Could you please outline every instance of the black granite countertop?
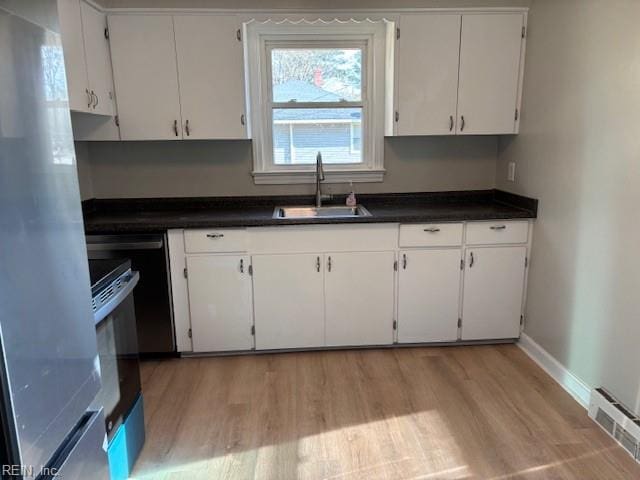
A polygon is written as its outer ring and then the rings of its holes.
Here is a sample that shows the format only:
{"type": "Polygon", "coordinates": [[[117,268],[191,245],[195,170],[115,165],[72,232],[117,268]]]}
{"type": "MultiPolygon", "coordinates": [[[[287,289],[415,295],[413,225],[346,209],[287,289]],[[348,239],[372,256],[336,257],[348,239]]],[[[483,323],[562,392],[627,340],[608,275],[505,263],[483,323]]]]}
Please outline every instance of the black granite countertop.
{"type": "MultiPolygon", "coordinates": [[[[364,205],[373,216],[368,217],[338,218],[273,219],[273,213],[276,206],[313,204],[313,198],[306,196],[163,198],[157,199],[93,199],[83,202],[86,233],[114,233],[157,232],[175,228],[212,228],[281,225],[390,222],[409,223],[536,218],[538,200],[497,190],[477,191],[440,192],[397,194],[358,194],[358,203],[364,205]]],[[[327,204],[344,204],[344,196],[339,196],[327,204]]]]}

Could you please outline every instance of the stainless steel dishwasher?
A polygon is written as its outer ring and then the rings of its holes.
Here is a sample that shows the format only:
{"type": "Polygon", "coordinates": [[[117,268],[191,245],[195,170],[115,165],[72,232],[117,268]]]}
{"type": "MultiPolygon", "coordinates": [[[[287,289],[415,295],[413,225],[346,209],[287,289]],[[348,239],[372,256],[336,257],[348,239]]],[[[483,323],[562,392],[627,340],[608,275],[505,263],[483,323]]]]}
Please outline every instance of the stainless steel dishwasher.
{"type": "Polygon", "coordinates": [[[172,355],[176,353],[174,325],[166,234],[115,234],[113,235],[90,235],[86,237],[88,255],[89,259],[130,259],[132,270],[140,272],[140,279],[136,289],[134,300],[140,356],[147,357],[172,355]]]}

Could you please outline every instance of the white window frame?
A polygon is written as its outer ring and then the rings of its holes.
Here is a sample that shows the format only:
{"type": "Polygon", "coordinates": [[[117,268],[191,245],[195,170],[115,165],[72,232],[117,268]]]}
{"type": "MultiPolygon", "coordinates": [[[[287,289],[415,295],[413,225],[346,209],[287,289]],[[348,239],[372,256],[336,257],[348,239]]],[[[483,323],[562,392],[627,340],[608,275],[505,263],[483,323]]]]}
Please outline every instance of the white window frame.
{"type": "MultiPolygon", "coordinates": [[[[387,77],[393,79],[392,64],[389,60],[388,50],[393,47],[392,37],[395,30],[394,23],[383,20],[378,22],[353,20],[328,22],[286,21],[249,22],[245,24],[245,53],[249,118],[249,135],[253,139],[254,179],[255,184],[274,184],[313,183],[315,179],[315,165],[302,165],[298,164],[276,165],[273,160],[272,114],[270,62],[271,48],[302,48],[315,47],[324,48],[357,47],[363,49],[362,122],[362,164],[324,164],[326,182],[334,183],[382,181],[384,176],[384,142],[386,115],[393,115],[385,111],[388,90],[385,86],[387,77]]],[[[328,103],[301,103],[296,105],[300,108],[327,107],[328,103]]],[[[345,102],[338,105],[344,108],[345,102]]]]}

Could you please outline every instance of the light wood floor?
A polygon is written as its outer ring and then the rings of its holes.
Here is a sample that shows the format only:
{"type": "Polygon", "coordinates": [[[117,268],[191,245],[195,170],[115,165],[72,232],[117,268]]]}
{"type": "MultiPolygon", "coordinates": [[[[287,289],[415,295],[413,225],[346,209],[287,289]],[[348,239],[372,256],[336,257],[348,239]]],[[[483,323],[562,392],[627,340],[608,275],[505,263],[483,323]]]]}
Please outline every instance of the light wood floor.
{"type": "Polygon", "coordinates": [[[640,479],[640,467],[587,417],[586,412],[514,345],[490,346],[317,352],[214,358],[182,359],[145,362],[142,369],[147,429],[147,441],[134,473],[134,479],[382,479],[640,479]]]}

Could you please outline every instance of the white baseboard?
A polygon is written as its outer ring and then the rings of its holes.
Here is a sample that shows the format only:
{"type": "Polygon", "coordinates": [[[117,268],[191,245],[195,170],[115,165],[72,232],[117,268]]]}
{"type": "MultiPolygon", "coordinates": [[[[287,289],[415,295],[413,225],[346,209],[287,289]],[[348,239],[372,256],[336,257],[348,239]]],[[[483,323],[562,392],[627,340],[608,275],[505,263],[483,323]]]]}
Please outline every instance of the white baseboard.
{"type": "Polygon", "coordinates": [[[592,388],[579,378],[572,373],[530,337],[523,333],[518,343],[519,347],[536,363],[573,397],[578,403],[586,409],[588,409],[592,388]]]}

